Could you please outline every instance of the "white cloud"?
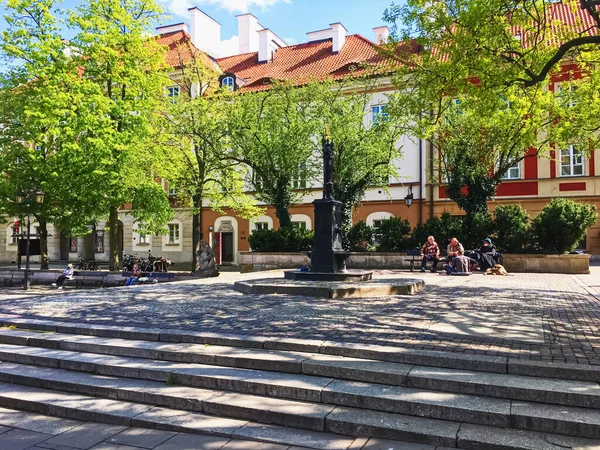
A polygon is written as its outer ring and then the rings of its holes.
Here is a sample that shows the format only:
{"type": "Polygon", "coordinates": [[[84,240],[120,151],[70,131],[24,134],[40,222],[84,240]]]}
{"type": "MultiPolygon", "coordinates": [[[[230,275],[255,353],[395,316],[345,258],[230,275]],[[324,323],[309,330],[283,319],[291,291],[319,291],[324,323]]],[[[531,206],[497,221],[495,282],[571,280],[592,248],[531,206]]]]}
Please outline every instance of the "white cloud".
{"type": "Polygon", "coordinates": [[[294,45],[298,43],[299,42],[295,39],[291,37],[287,37],[282,40],[284,40],[286,44],[290,45],[294,45]]]}
{"type": "Polygon", "coordinates": [[[248,12],[251,7],[257,7],[264,10],[278,3],[292,3],[292,0],[206,0],[159,0],[165,7],[169,13],[179,16],[186,17],[188,16],[187,10],[194,6],[211,5],[215,5],[221,9],[226,9],[231,12],[248,12]]]}
{"type": "Polygon", "coordinates": [[[291,0],[219,0],[196,0],[201,4],[216,4],[218,7],[229,10],[231,12],[248,12],[250,7],[258,7],[264,10],[278,3],[291,3],[291,0]]]}
{"type": "Polygon", "coordinates": [[[234,36],[227,40],[221,41],[220,57],[230,56],[238,54],[239,50],[239,41],[238,36],[234,36]]]}

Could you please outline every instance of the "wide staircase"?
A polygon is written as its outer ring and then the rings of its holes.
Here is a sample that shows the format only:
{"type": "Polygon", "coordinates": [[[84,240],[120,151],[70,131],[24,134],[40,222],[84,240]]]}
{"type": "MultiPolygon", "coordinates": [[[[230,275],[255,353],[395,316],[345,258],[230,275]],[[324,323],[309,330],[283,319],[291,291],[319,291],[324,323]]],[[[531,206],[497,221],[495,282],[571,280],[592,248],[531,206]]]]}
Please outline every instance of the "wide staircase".
{"type": "Polygon", "coordinates": [[[329,342],[253,337],[173,330],[155,330],[33,320],[22,318],[0,318],[0,406],[81,420],[229,437],[316,449],[355,449],[369,437],[427,444],[439,449],[526,450],[600,449],[600,367],[525,361],[498,357],[329,342]]]}

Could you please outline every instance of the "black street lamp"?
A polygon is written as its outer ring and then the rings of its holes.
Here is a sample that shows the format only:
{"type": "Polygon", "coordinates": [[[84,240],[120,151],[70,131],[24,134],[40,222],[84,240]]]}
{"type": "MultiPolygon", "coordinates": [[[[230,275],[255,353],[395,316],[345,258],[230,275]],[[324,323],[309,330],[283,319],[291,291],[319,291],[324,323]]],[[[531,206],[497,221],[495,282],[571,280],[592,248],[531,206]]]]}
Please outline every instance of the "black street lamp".
{"type": "Polygon", "coordinates": [[[408,193],[404,199],[405,199],[405,203],[407,207],[410,207],[412,205],[414,196],[413,195],[412,186],[409,186],[408,191],[408,193]]]}
{"type": "MultiPolygon", "coordinates": [[[[30,287],[31,280],[30,273],[30,224],[30,218],[32,211],[32,206],[31,199],[27,199],[27,195],[20,193],[16,195],[16,202],[19,204],[23,204],[28,203],[27,218],[26,246],[26,264],[24,282],[22,287],[27,291],[30,287]]],[[[36,204],[42,204],[44,201],[44,193],[38,190],[34,195],[34,199],[36,204]]]]}

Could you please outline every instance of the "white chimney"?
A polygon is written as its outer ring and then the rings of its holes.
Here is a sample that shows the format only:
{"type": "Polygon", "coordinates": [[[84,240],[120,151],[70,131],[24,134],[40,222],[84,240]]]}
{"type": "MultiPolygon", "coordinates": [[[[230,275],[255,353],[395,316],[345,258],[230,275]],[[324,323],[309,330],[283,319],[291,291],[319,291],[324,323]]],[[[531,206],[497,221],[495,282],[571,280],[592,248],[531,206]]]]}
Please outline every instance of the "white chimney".
{"type": "Polygon", "coordinates": [[[390,29],[386,26],[379,26],[381,27],[377,27],[373,28],[373,29],[375,33],[375,42],[378,44],[386,44],[388,41],[390,34],[390,29]]]}
{"type": "Polygon", "coordinates": [[[245,14],[236,16],[238,21],[238,30],[239,54],[255,52],[259,51],[259,36],[258,32],[264,28],[258,23],[258,18],[251,14],[245,14]]]}
{"type": "Polygon", "coordinates": [[[279,48],[287,46],[287,44],[274,33],[269,29],[262,29],[257,32],[259,38],[258,61],[259,63],[263,62],[267,62],[273,59],[275,51],[279,48]]]}
{"type": "Polygon", "coordinates": [[[307,33],[310,42],[322,40],[331,39],[333,44],[332,52],[336,53],[339,52],[343,47],[345,43],[347,30],[342,24],[338,22],[339,23],[330,24],[330,28],[307,33]]]}
{"type": "Polygon", "coordinates": [[[332,51],[337,54],[343,47],[345,43],[347,30],[342,24],[338,22],[330,25],[332,32],[332,36],[333,46],[332,51]]]}
{"type": "Polygon", "coordinates": [[[175,24],[157,27],[156,29],[158,34],[166,34],[181,31],[185,31],[183,32],[189,33],[189,28],[187,24],[185,23],[177,23],[179,24],[175,24]]]}
{"type": "Polygon", "coordinates": [[[188,9],[191,15],[191,33],[192,43],[199,49],[211,56],[216,57],[220,57],[220,35],[221,25],[209,16],[196,7],[188,9]]]}

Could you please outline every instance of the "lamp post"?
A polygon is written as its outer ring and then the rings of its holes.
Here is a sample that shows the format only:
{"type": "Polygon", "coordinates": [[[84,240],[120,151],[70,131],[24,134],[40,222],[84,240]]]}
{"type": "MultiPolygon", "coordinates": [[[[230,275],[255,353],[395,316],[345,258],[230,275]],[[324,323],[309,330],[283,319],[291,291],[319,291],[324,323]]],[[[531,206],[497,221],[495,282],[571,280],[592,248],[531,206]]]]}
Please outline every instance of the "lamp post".
{"type": "MultiPolygon", "coordinates": [[[[28,199],[26,195],[22,193],[16,194],[16,202],[19,204],[23,204],[27,203],[28,207],[27,212],[27,220],[26,243],[26,264],[24,282],[22,287],[27,291],[30,287],[31,280],[30,273],[30,225],[31,227],[30,218],[32,210],[32,206],[31,199],[28,199]]],[[[42,204],[44,201],[44,193],[40,191],[36,191],[34,195],[34,199],[36,204],[42,204]]]]}
{"type": "Polygon", "coordinates": [[[412,205],[414,196],[413,195],[412,186],[409,186],[408,193],[404,199],[405,199],[405,203],[408,208],[412,205]]]}

